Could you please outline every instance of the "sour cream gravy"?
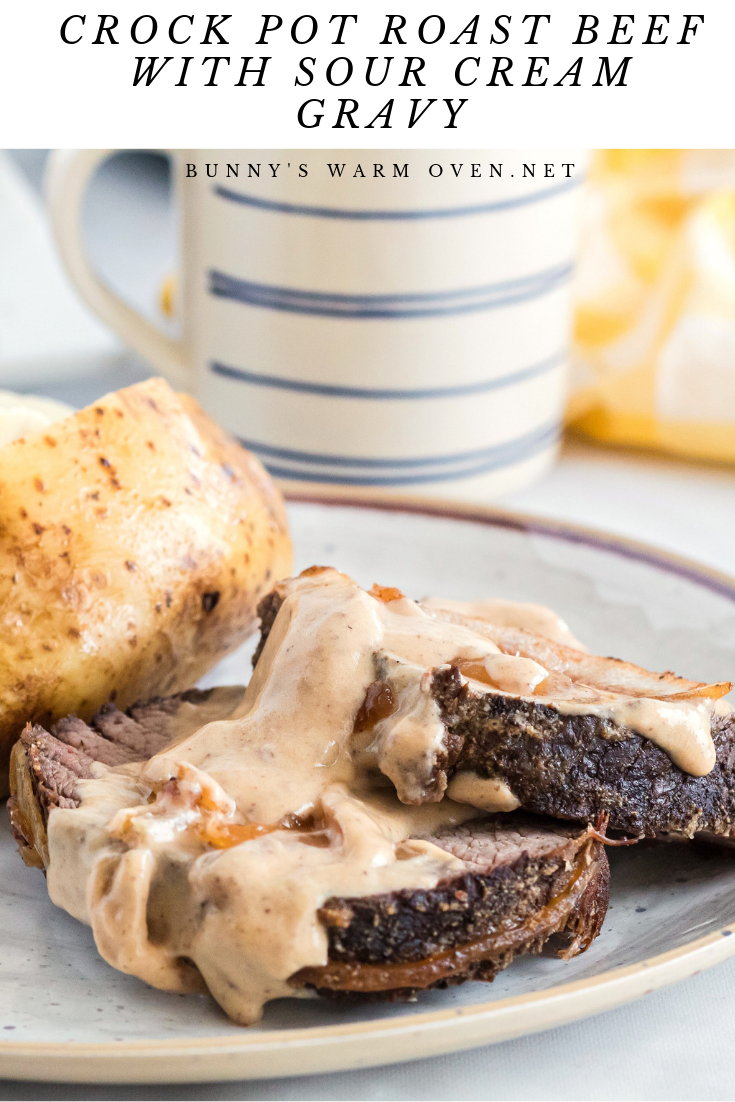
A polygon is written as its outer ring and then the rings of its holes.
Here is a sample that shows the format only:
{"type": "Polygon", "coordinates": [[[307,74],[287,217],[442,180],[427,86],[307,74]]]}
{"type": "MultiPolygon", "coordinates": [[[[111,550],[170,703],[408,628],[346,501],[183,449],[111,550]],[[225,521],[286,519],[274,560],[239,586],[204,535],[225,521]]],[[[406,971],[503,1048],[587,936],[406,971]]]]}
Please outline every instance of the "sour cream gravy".
{"type": "Polygon", "coordinates": [[[538,604],[497,599],[483,599],[472,601],[464,601],[434,598],[426,598],[421,602],[424,607],[450,610],[472,619],[485,620],[500,626],[515,627],[541,635],[575,649],[583,651],[588,650],[572,633],[564,620],[550,608],[538,604]]]}
{"type": "MultiPolygon", "coordinates": [[[[375,597],[335,570],[309,571],[282,587],[285,598],[238,712],[230,720],[211,723],[146,762],[112,769],[97,765],[95,777],[81,782],[82,806],[50,812],[48,890],[54,902],[92,927],[99,952],[110,964],[165,990],[197,990],[205,984],[230,1017],[246,1025],[258,1019],[267,1000],[295,993],[287,979],[302,968],[327,963],[327,936],[316,912],[327,899],[431,887],[463,864],[425,839],[442,826],[458,824],[484,811],[512,810],[519,803],[503,780],[456,773],[448,789],[443,768],[446,733],[430,690],[430,669],[454,662],[482,677],[470,681],[477,692],[503,692],[542,700],[547,671],[536,662],[501,653],[495,644],[465,625],[443,621],[391,590],[375,597]],[[358,735],[357,716],[376,680],[392,687],[373,723],[358,735]]],[[[549,703],[561,711],[597,712],[656,741],[686,770],[700,776],[711,768],[715,757],[708,725],[713,703],[667,703],[592,693],[593,701],[549,703]]]]}

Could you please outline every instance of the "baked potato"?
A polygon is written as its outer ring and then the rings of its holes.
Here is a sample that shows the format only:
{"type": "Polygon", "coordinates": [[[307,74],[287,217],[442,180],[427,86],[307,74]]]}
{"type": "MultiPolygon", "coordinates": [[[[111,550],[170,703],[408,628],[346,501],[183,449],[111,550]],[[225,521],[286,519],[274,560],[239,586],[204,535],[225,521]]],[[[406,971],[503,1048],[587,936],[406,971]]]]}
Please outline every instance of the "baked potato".
{"type": "Polygon", "coordinates": [[[9,750],[28,721],[47,724],[72,712],[86,720],[109,700],[123,709],[138,700],[188,689],[211,667],[246,638],[257,622],[256,604],[262,595],[291,570],[291,546],[281,497],[260,463],[215,424],[189,395],[176,395],[162,379],[153,379],[109,395],[71,417],[0,448],[0,781],[6,793],[9,750]]]}

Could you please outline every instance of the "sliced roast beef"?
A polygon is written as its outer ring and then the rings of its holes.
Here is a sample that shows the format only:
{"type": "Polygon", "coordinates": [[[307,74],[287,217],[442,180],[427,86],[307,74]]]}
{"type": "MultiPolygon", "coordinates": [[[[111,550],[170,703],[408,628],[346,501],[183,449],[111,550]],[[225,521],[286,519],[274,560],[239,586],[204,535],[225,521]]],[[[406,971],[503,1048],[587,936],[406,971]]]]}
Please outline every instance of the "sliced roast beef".
{"type": "MultiPolygon", "coordinates": [[[[464,870],[429,890],[404,891],[364,898],[331,898],[318,912],[329,937],[329,962],[325,967],[304,969],[291,978],[292,985],[313,987],[322,995],[364,999],[405,999],[421,989],[459,983],[468,979],[490,980],[519,953],[539,952],[549,941],[564,958],[584,951],[600,931],[608,900],[609,869],[603,848],[590,831],[533,819],[498,816],[443,830],[427,839],[464,862],[464,870]]],[[[26,728],[14,751],[10,813],[13,832],[26,864],[44,868],[48,863],[46,827],[51,809],[80,805],[79,781],[94,775],[96,761],[108,765],[150,757],[170,741],[215,718],[231,714],[243,691],[224,689],[178,696],[134,707],[124,714],[108,708],[88,726],[72,716],[58,722],[50,733],[37,726],[26,728]]]]}
{"type": "Polygon", "coordinates": [[[397,892],[363,898],[331,898],[319,912],[329,934],[329,963],[324,967],[303,969],[290,980],[296,986],[307,985],[326,995],[398,999],[411,998],[420,989],[443,987],[470,979],[490,980],[518,954],[538,952],[547,944],[565,959],[585,950],[600,931],[608,903],[609,868],[603,848],[590,832],[530,818],[495,817],[444,830],[429,840],[465,862],[465,870],[429,890],[397,892]]]}
{"type": "Polygon", "coordinates": [[[500,694],[476,691],[454,668],[435,672],[432,690],[455,746],[454,769],[472,771],[483,777],[502,778],[525,810],[562,819],[596,822],[601,814],[609,815],[609,830],[627,835],[653,837],[662,833],[682,833],[689,836],[705,830],[723,836],[735,832],[735,714],[713,715],[711,729],[717,757],[713,770],[702,778],[689,775],[674,765],[669,755],[644,736],[593,715],[566,715],[544,704],[500,694]]]}
{"type": "Polygon", "coordinates": [[[233,686],[204,690],[195,690],[134,705],[123,713],[112,704],[105,705],[87,724],[75,716],[62,717],[48,732],[41,727],[28,725],[15,745],[11,757],[11,796],[8,807],[13,834],[25,862],[33,867],[44,867],[48,862],[46,827],[49,811],[55,807],[75,807],[80,801],[78,780],[92,776],[94,762],[110,766],[148,759],[176,739],[185,737],[211,721],[229,718],[243,698],[244,687],[233,686]]]}
{"type": "MultiPolygon", "coordinates": [[[[609,816],[609,831],[627,835],[653,837],[663,833],[681,833],[688,836],[704,832],[720,836],[735,834],[735,713],[712,715],[711,732],[716,752],[715,766],[706,776],[694,777],[676,766],[665,751],[635,731],[594,714],[565,714],[547,703],[490,690],[478,691],[456,667],[435,670],[431,688],[447,730],[445,752],[436,759],[444,781],[457,771],[471,771],[482,777],[504,781],[523,809],[538,814],[584,823],[597,822],[601,815],[609,816]]],[[[264,598],[259,607],[262,636],[253,661],[257,661],[289,587],[284,582],[264,598]]],[[[599,659],[517,631],[516,635],[537,640],[538,648],[531,656],[547,658],[545,648],[577,656],[578,663],[586,665],[612,663],[612,674],[628,670],[627,664],[610,659],[599,659]]],[[[669,673],[660,675],[662,684],[677,682],[693,686],[669,673]]],[[[375,696],[377,682],[367,690],[375,696]]]]}

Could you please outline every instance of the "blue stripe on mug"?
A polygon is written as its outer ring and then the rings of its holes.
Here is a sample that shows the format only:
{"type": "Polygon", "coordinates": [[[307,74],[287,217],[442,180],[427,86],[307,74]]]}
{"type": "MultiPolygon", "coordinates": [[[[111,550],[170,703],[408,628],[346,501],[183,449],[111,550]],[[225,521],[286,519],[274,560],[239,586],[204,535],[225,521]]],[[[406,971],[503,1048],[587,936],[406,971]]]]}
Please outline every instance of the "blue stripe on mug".
{"type": "Polygon", "coordinates": [[[519,438],[485,448],[456,454],[412,459],[398,458],[335,456],[277,447],[242,438],[241,443],[256,454],[260,455],[271,473],[278,477],[312,481],[356,485],[390,485],[424,483],[461,479],[516,464],[554,445],[559,437],[560,430],[557,423],[544,425],[519,438]],[[299,464],[311,464],[311,466],[286,466],[274,459],[299,464]],[[320,465],[342,468],[339,472],[320,469],[320,465]],[[362,468],[368,473],[348,472],[348,468],[362,468]]]}
{"type": "Polygon", "coordinates": [[[482,297],[533,288],[547,283],[568,278],[574,262],[570,259],[548,268],[509,280],[443,291],[419,292],[398,292],[373,294],[317,291],[299,288],[282,287],[250,281],[227,275],[216,270],[210,270],[210,279],[226,286],[229,282],[263,294],[275,294],[288,299],[335,306],[440,304],[454,300],[482,297]]]}
{"type": "Polygon", "coordinates": [[[264,461],[273,477],[303,481],[343,485],[368,486],[391,486],[424,484],[463,479],[474,477],[502,468],[516,465],[554,446],[559,439],[559,429],[556,425],[537,435],[532,434],[512,442],[515,446],[504,445],[481,462],[450,470],[436,470],[419,473],[407,472],[393,475],[373,474],[359,475],[342,471],[338,473],[287,466],[277,462],[269,462],[264,456],[264,461]]]}
{"type": "Polygon", "coordinates": [[[367,388],[305,381],[269,374],[255,372],[214,361],[209,364],[210,371],[220,376],[248,384],[329,397],[377,401],[386,400],[414,400],[451,398],[483,393],[506,388],[547,373],[563,365],[567,357],[567,351],[561,351],[540,362],[499,377],[459,386],[409,389],[367,388]]]}
{"type": "Polygon", "coordinates": [[[560,184],[528,194],[481,204],[447,208],[402,210],[354,209],[305,205],[266,199],[237,191],[218,185],[213,187],[213,194],[224,200],[272,212],[321,218],[369,221],[411,220],[452,218],[491,214],[546,201],[581,185],[583,176],[575,176],[560,184]]]}
{"type": "Polygon", "coordinates": [[[257,307],[320,316],[371,319],[396,319],[454,315],[500,308],[543,297],[571,278],[573,264],[568,262],[520,279],[459,290],[418,294],[358,295],[307,291],[243,280],[212,269],[209,274],[209,292],[213,295],[257,307]]]}

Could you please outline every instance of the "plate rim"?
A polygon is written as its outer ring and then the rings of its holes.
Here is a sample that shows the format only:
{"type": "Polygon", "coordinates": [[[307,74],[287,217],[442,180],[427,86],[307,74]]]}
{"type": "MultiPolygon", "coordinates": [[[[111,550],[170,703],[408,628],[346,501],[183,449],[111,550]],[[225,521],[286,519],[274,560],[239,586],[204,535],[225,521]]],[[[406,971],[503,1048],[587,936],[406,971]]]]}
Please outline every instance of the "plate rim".
{"type": "Polygon", "coordinates": [[[525,511],[500,508],[457,499],[385,492],[364,488],[344,490],[339,487],[321,486],[312,488],[299,483],[279,483],[288,502],[382,509],[387,512],[402,512],[472,522],[545,536],[614,552],[626,558],[647,563],[692,581],[702,583],[708,588],[735,601],[735,576],[706,564],[647,542],[592,526],[525,511]]]}
{"type": "MultiPolygon", "coordinates": [[[[660,954],[580,980],[483,1003],[363,1022],[267,1031],[201,1038],[181,1037],[123,1041],[61,1042],[0,1040],[0,1077],[66,1082],[193,1082],[282,1077],[394,1063],[490,1044],[555,1027],[621,1005],[719,963],[735,954],[735,918],[733,923],[660,954]],[[401,1049],[400,1041],[431,1033],[430,1048],[401,1049]],[[482,1023],[496,1020],[501,1027],[481,1038],[482,1023]],[[224,1056],[236,1057],[221,1068],[215,1062],[224,1056]],[[373,1047],[377,1041],[392,1042],[378,1053],[373,1047]],[[270,1061],[277,1052],[284,1062],[275,1068],[270,1061]],[[437,1045],[436,1031],[444,1031],[437,1045]],[[525,1010],[534,1012],[521,1021],[525,1010]],[[359,1051],[347,1052],[350,1043],[359,1051]]],[[[735,576],[648,543],[597,528],[535,514],[464,501],[374,490],[280,483],[289,502],[410,513],[523,531],[612,552],[690,580],[735,602],[735,576]]]]}

